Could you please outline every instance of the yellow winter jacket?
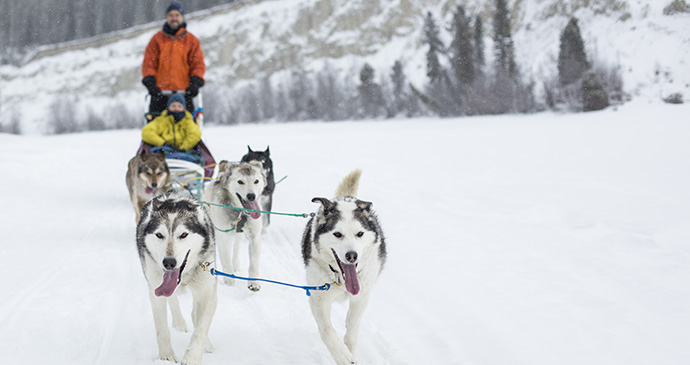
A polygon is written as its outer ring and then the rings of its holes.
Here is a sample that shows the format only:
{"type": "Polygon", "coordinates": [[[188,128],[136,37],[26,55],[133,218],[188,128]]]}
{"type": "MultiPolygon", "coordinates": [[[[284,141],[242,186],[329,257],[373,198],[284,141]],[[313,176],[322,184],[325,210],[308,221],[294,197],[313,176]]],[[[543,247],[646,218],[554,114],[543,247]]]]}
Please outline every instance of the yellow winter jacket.
{"type": "Polygon", "coordinates": [[[164,110],[161,115],[157,117],[147,124],[142,130],[142,140],[146,143],[156,147],[162,146],[166,142],[183,150],[187,151],[194,148],[200,142],[201,132],[197,124],[193,121],[192,116],[188,111],[185,111],[185,117],[176,123],[173,116],[169,114],[167,110],[164,110]]]}

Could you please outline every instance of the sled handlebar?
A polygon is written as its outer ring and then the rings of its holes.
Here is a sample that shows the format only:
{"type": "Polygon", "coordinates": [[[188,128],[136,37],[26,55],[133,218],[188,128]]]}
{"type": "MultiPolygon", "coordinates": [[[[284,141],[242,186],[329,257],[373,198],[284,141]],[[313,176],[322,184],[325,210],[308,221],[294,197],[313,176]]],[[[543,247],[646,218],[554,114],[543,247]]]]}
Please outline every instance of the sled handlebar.
{"type": "Polygon", "coordinates": [[[185,94],[185,90],[163,90],[160,92],[164,95],[168,95],[167,96],[177,93],[181,94],[185,94]]]}

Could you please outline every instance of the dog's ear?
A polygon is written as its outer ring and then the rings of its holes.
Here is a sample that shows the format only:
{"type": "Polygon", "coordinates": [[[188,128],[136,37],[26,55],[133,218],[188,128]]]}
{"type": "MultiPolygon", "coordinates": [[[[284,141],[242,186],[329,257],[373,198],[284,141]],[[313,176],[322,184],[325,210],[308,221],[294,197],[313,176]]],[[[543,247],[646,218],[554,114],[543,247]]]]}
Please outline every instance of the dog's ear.
{"type": "Polygon", "coordinates": [[[247,163],[255,167],[261,171],[263,174],[263,163],[260,161],[256,160],[252,160],[247,163]]]}
{"type": "Polygon", "coordinates": [[[153,211],[157,211],[160,210],[164,202],[158,199],[155,199],[151,201],[151,208],[153,211]]]}
{"type": "Polygon", "coordinates": [[[239,163],[235,162],[231,162],[225,161],[226,165],[225,163],[224,175],[226,176],[230,176],[232,174],[232,170],[236,167],[239,166],[239,163]]]}
{"type": "Polygon", "coordinates": [[[366,215],[370,214],[373,203],[360,200],[356,200],[355,203],[358,209],[357,210],[362,213],[366,215]]]}
{"type": "Polygon", "coordinates": [[[331,212],[332,213],[335,208],[335,203],[331,202],[329,199],[320,197],[316,197],[311,200],[313,202],[318,202],[322,205],[324,214],[324,216],[328,216],[331,212]]]}
{"type": "Polygon", "coordinates": [[[252,153],[253,152],[250,146],[248,144],[247,148],[248,146],[248,153],[252,153]]]}
{"type": "Polygon", "coordinates": [[[266,150],[265,151],[266,157],[270,156],[270,146],[267,146],[266,150]]]}
{"type": "Polygon", "coordinates": [[[218,165],[218,173],[220,174],[225,172],[228,166],[228,161],[226,160],[222,160],[218,165]]]}
{"type": "Polygon", "coordinates": [[[165,152],[162,150],[157,150],[155,154],[157,155],[164,160],[165,160],[165,152]]]}

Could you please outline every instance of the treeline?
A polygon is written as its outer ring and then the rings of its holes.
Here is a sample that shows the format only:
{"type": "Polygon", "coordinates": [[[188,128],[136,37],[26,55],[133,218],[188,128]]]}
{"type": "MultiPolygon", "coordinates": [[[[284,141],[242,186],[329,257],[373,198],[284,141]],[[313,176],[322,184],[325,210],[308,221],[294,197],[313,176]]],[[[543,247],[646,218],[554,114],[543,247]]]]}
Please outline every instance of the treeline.
{"type": "Polygon", "coordinates": [[[232,91],[211,83],[205,89],[205,105],[210,120],[223,124],[250,123],[272,120],[281,121],[362,119],[428,115],[455,116],[534,112],[547,109],[574,111],[598,110],[623,99],[622,80],[619,69],[588,58],[576,19],[572,18],[561,34],[557,76],[549,80],[525,80],[515,59],[516,45],[513,40],[506,0],[495,0],[491,49],[487,50],[485,43],[485,31],[481,17],[468,15],[462,5],[458,5],[449,24],[439,24],[430,12],[426,14],[421,32],[426,49],[426,71],[427,81],[423,86],[415,87],[407,82],[402,61],[395,62],[386,74],[378,76],[369,64],[362,65],[358,78],[338,73],[327,63],[319,73],[309,74],[299,68],[292,70],[288,76],[281,76],[281,81],[264,79],[232,91]],[[535,91],[536,86],[541,86],[540,100],[536,100],[535,91]],[[448,30],[450,37],[441,37],[441,30],[448,30]],[[450,44],[444,44],[441,39],[451,39],[450,44]],[[485,52],[492,52],[492,57],[487,57],[485,52]]]}
{"type": "MultiPolygon", "coordinates": [[[[76,40],[123,29],[156,20],[164,20],[164,11],[170,0],[5,0],[0,0],[0,50],[0,63],[14,63],[20,61],[28,50],[37,46],[76,40]]],[[[193,1],[181,1],[187,13],[231,2],[227,0],[195,0],[193,1]]]]}

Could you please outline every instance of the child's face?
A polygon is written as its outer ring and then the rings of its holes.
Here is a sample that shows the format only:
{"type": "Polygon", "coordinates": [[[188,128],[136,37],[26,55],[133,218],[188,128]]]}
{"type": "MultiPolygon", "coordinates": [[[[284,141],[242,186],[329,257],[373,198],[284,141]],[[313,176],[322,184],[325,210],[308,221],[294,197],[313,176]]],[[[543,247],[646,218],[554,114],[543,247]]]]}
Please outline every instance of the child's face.
{"type": "Polygon", "coordinates": [[[169,111],[174,112],[179,112],[184,110],[184,106],[179,102],[175,102],[171,103],[169,107],[168,106],[169,111]]]}

